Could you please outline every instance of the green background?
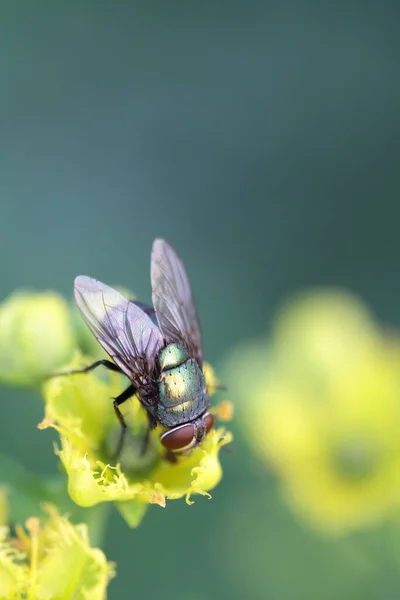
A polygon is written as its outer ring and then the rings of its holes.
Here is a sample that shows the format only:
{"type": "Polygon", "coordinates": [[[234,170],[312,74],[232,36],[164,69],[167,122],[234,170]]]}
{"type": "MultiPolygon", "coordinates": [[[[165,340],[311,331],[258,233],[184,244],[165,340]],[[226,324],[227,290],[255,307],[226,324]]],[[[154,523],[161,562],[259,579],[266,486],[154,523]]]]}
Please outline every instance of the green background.
{"type": "MultiPolygon", "coordinates": [[[[149,266],[152,239],[164,236],[182,256],[193,286],[202,323],[206,358],[222,370],[223,360],[238,341],[266,332],[277,307],[290,293],[312,285],[342,285],[362,295],[383,322],[400,326],[399,67],[399,2],[222,1],[32,2],[2,1],[0,9],[0,230],[1,298],[17,287],[53,288],[69,296],[74,276],[81,273],[133,289],[145,302],[150,300],[149,266]]],[[[251,455],[236,423],[234,453],[221,453],[226,475],[210,501],[200,497],[191,508],[182,501],[170,502],[165,510],[152,506],[139,529],[130,531],[115,512],[104,540],[107,556],[118,563],[118,577],[110,586],[110,598],[220,599],[394,599],[400,596],[400,535],[387,526],[339,540],[320,540],[297,523],[280,498],[273,479],[251,455]]],[[[32,472],[51,473],[57,468],[48,432],[39,432],[34,425],[42,419],[42,406],[27,392],[1,389],[0,452],[17,456],[32,472]]],[[[226,382],[234,399],[235,379],[226,382]]]]}

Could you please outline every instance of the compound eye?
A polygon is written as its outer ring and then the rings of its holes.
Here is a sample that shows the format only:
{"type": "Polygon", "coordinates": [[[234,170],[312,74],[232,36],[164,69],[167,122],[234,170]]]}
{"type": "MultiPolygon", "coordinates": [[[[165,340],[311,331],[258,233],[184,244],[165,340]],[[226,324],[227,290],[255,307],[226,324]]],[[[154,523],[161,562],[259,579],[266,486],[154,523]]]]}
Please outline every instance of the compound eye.
{"type": "Polygon", "coordinates": [[[163,446],[170,450],[179,450],[183,449],[188,446],[192,443],[195,436],[195,427],[191,424],[187,424],[168,431],[163,434],[160,439],[163,446]]]}
{"type": "Polygon", "coordinates": [[[204,416],[204,421],[206,430],[206,434],[210,433],[209,432],[212,428],[214,424],[214,418],[212,414],[208,413],[204,416]]]}

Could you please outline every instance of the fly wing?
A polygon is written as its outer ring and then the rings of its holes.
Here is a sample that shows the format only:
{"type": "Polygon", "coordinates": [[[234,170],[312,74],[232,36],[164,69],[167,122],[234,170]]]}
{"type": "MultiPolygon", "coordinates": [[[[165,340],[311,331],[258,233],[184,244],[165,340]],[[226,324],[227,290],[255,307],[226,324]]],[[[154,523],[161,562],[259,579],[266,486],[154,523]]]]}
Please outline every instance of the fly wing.
{"type": "Polygon", "coordinates": [[[201,333],[200,327],[190,285],[184,266],[171,246],[161,239],[157,239],[153,242],[151,265],[152,299],[160,329],[168,343],[173,342],[183,343],[194,357],[202,364],[202,356],[201,333]]]}
{"type": "Polygon", "coordinates": [[[133,303],[141,309],[142,309],[145,314],[149,317],[153,324],[155,324],[158,328],[158,323],[155,311],[153,307],[146,304],[142,302],[134,300],[133,303]]]}
{"type": "Polygon", "coordinates": [[[157,353],[164,345],[160,331],[143,310],[134,303],[129,301],[116,290],[92,278],[85,276],[80,276],[75,279],[74,292],[76,303],[88,327],[104,349],[127,376],[131,380],[139,386],[146,383],[146,381],[151,375],[157,353]]]}

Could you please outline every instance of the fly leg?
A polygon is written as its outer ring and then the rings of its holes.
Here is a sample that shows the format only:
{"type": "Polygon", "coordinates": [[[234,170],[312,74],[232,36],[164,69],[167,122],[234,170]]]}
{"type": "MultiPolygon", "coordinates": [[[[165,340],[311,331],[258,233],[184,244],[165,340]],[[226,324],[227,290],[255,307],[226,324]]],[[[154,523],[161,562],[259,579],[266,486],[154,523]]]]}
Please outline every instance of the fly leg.
{"type": "Polygon", "coordinates": [[[214,386],[214,389],[217,391],[227,391],[228,387],[222,384],[218,384],[214,386]]]}
{"type": "MultiPolygon", "coordinates": [[[[114,399],[113,403],[114,409],[121,426],[121,432],[117,448],[113,458],[117,459],[122,449],[127,427],[125,420],[118,406],[133,396],[136,392],[136,388],[131,384],[127,389],[114,399]]],[[[102,365],[110,371],[119,372],[123,371],[114,363],[106,359],[101,359],[84,368],[57,373],[50,375],[49,378],[60,376],[66,376],[78,374],[84,374],[89,372],[102,365]]]]}
{"type": "Polygon", "coordinates": [[[157,423],[156,422],[154,418],[149,412],[150,411],[145,411],[147,412],[148,420],[148,425],[144,436],[142,442],[141,446],[140,453],[141,456],[145,455],[146,451],[147,451],[150,438],[150,434],[151,430],[155,428],[157,423]]]}
{"type": "Polygon", "coordinates": [[[101,359],[84,368],[80,369],[66,371],[49,375],[49,379],[50,378],[61,376],[67,376],[77,374],[82,374],[87,373],[93,370],[99,366],[105,366],[108,370],[118,372],[122,372],[120,368],[114,363],[106,359],[101,359]]]}
{"type": "Polygon", "coordinates": [[[123,403],[133,396],[136,392],[135,386],[131,384],[127,389],[114,399],[113,403],[114,409],[121,426],[121,431],[119,441],[115,452],[113,458],[115,460],[117,459],[121,452],[127,429],[127,425],[123,415],[119,407],[123,403]]]}

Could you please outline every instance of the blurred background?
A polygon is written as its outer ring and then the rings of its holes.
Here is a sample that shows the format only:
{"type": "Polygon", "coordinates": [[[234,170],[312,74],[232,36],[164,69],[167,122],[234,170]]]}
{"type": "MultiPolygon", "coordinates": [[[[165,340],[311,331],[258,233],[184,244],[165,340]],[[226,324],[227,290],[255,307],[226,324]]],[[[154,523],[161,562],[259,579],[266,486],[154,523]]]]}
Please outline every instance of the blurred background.
{"type": "MultiPolygon", "coordinates": [[[[398,3],[394,1],[336,2],[289,1],[149,2],[112,3],[93,1],[3,3],[0,9],[1,69],[0,120],[0,293],[2,300],[16,288],[54,289],[69,297],[76,274],[85,274],[133,289],[143,301],[150,301],[150,249],[154,237],[165,237],[182,256],[192,283],[203,328],[205,354],[229,389],[226,395],[237,404],[233,453],[221,452],[225,475],[210,501],[199,497],[191,508],[182,501],[170,502],[165,510],[153,505],[138,530],[130,530],[115,511],[103,545],[108,558],[118,563],[118,577],[110,584],[110,598],[173,598],[177,600],[234,599],[394,599],[400,596],[400,528],[393,502],[365,519],[357,519],[357,502],[350,520],[328,532],[300,514],[281,487],[286,475],[284,460],[258,451],[253,436],[264,436],[247,425],[251,417],[264,424],[251,401],[258,377],[266,378],[261,362],[251,371],[255,345],[267,349],[276,318],[289,296],[311,288],[343,288],[363,299],[373,312],[376,327],[400,328],[399,79],[398,3]],[[249,385],[239,384],[241,356],[249,385]]],[[[51,474],[56,468],[49,435],[36,429],[44,409],[30,392],[1,388],[0,453],[13,455],[32,471],[51,474]]]]}

